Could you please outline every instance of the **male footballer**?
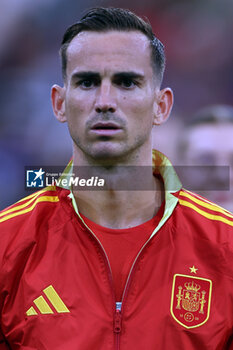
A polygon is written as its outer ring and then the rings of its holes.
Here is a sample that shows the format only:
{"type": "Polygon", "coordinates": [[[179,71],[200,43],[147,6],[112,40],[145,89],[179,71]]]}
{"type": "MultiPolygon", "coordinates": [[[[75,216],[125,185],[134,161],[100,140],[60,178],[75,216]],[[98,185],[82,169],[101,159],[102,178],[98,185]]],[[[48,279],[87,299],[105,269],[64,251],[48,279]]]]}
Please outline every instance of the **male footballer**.
{"type": "Polygon", "coordinates": [[[64,86],[52,86],[52,102],[54,113],[59,122],[67,123],[73,143],[73,157],[63,174],[67,179],[81,167],[86,167],[105,180],[104,190],[83,190],[75,186],[49,186],[23,199],[0,213],[0,349],[63,350],[220,350],[233,349],[232,333],[233,325],[233,214],[189,191],[183,189],[169,160],[158,151],[152,150],[152,127],[163,123],[169,116],[173,102],[173,95],[170,88],[161,88],[165,62],[163,45],[153,34],[151,26],[143,20],[127,10],[112,8],[98,8],[88,11],[80,21],[68,28],[64,35],[61,50],[64,86]],[[138,169],[144,169],[147,187],[120,188],[118,184],[127,183],[140,185],[138,169]]]}

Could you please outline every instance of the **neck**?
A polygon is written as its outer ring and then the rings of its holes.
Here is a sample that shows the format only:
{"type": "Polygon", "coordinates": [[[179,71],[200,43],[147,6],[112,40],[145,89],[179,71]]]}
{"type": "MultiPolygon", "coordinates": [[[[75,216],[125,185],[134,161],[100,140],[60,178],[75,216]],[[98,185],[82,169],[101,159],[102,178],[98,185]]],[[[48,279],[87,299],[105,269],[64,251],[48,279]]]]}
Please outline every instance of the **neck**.
{"type": "Polygon", "coordinates": [[[93,164],[94,163],[79,161],[83,158],[74,153],[74,173],[76,173],[76,169],[80,169],[80,164],[85,165],[84,172],[88,171],[87,177],[96,176],[101,179],[104,179],[105,183],[104,189],[93,191],[84,190],[82,191],[73,189],[74,194],[80,213],[98,224],[106,227],[118,229],[131,227],[139,225],[151,219],[158,211],[164,199],[164,191],[162,181],[153,176],[152,161],[152,156],[145,158],[143,164],[136,161],[140,157],[134,157],[134,161],[128,162],[121,161],[120,164],[105,165],[93,164]]]}

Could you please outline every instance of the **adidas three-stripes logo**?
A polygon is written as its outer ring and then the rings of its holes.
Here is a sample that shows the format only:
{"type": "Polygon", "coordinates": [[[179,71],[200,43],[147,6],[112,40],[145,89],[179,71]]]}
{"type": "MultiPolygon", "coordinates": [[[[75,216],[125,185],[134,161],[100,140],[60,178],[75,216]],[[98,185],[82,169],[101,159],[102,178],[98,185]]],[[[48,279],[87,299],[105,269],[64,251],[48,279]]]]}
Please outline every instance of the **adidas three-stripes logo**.
{"type": "Polygon", "coordinates": [[[40,296],[33,301],[36,307],[32,306],[26,311],[26,315],[29,316],[37,315],[41,313],[42,314],[53,314],[57,312],[58,313],[67,313],[71,312],[69,310],[64,303],[55,290],[52,285],[51,285],[46,288],[43,291],[46,297],[47,297],[47,302],[43,295],[40,296]]]}

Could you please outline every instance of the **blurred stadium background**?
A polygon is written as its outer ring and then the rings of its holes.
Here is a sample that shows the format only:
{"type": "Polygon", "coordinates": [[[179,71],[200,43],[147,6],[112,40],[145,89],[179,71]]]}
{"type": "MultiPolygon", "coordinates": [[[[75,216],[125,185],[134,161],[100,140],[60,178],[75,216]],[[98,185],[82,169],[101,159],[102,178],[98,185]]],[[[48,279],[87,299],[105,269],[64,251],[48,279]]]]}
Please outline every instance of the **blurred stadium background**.
{"type": "Polygon", "coordinates": [[[142,1],[122,0],[8,0],[0,0],[0,73],[1,77],[0,98],[0,210],[24,196],[24,167],[30,165],[66,165],[71,155],[71,144],[66,126],[57,123],[53,116],[50,100],[50,89],[53,83],[62,83],[60,64],[58,53],[62,36],[67,26],[77,21],[88,7],[98,6],[127,8],[149,19],[156,35],[166,45],[167,65],[163,86],[171,86],[175,95],[175,103],[172,115],[173,121],[169,123],[155,134],[155,145],[167,154],[176,163],[174,148],[175,141],[170,134],[179,137],[180,124],[202,106],[210,104],[233,104],[233,77],[232,73],[233,53],[232,37],[233,29],[233,0],[146,0],[142,1]]]}

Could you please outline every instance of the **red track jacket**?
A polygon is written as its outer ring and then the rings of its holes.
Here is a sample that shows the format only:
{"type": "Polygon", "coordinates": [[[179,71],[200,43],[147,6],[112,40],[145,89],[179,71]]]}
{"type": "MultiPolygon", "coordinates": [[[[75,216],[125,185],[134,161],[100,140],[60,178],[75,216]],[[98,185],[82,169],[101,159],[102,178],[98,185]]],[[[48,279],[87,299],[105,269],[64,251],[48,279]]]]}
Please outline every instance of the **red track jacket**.
{"type": "Polygon", "coordinates": [[[233,215],[219,207],[186,190],[180,190],[167,196],[165,212],[161,221],[150,238],[140,251],[131,269],[124,291],[121,305],[116,306],[111,273],[107,257],[100,243],[75,211],[69,196],[69,190],[51,186],[31,195],[0,213],[0,349],[45,350],[207,350],[226,350],[233,349],[232,335],[233,319],[233,215]]]}

